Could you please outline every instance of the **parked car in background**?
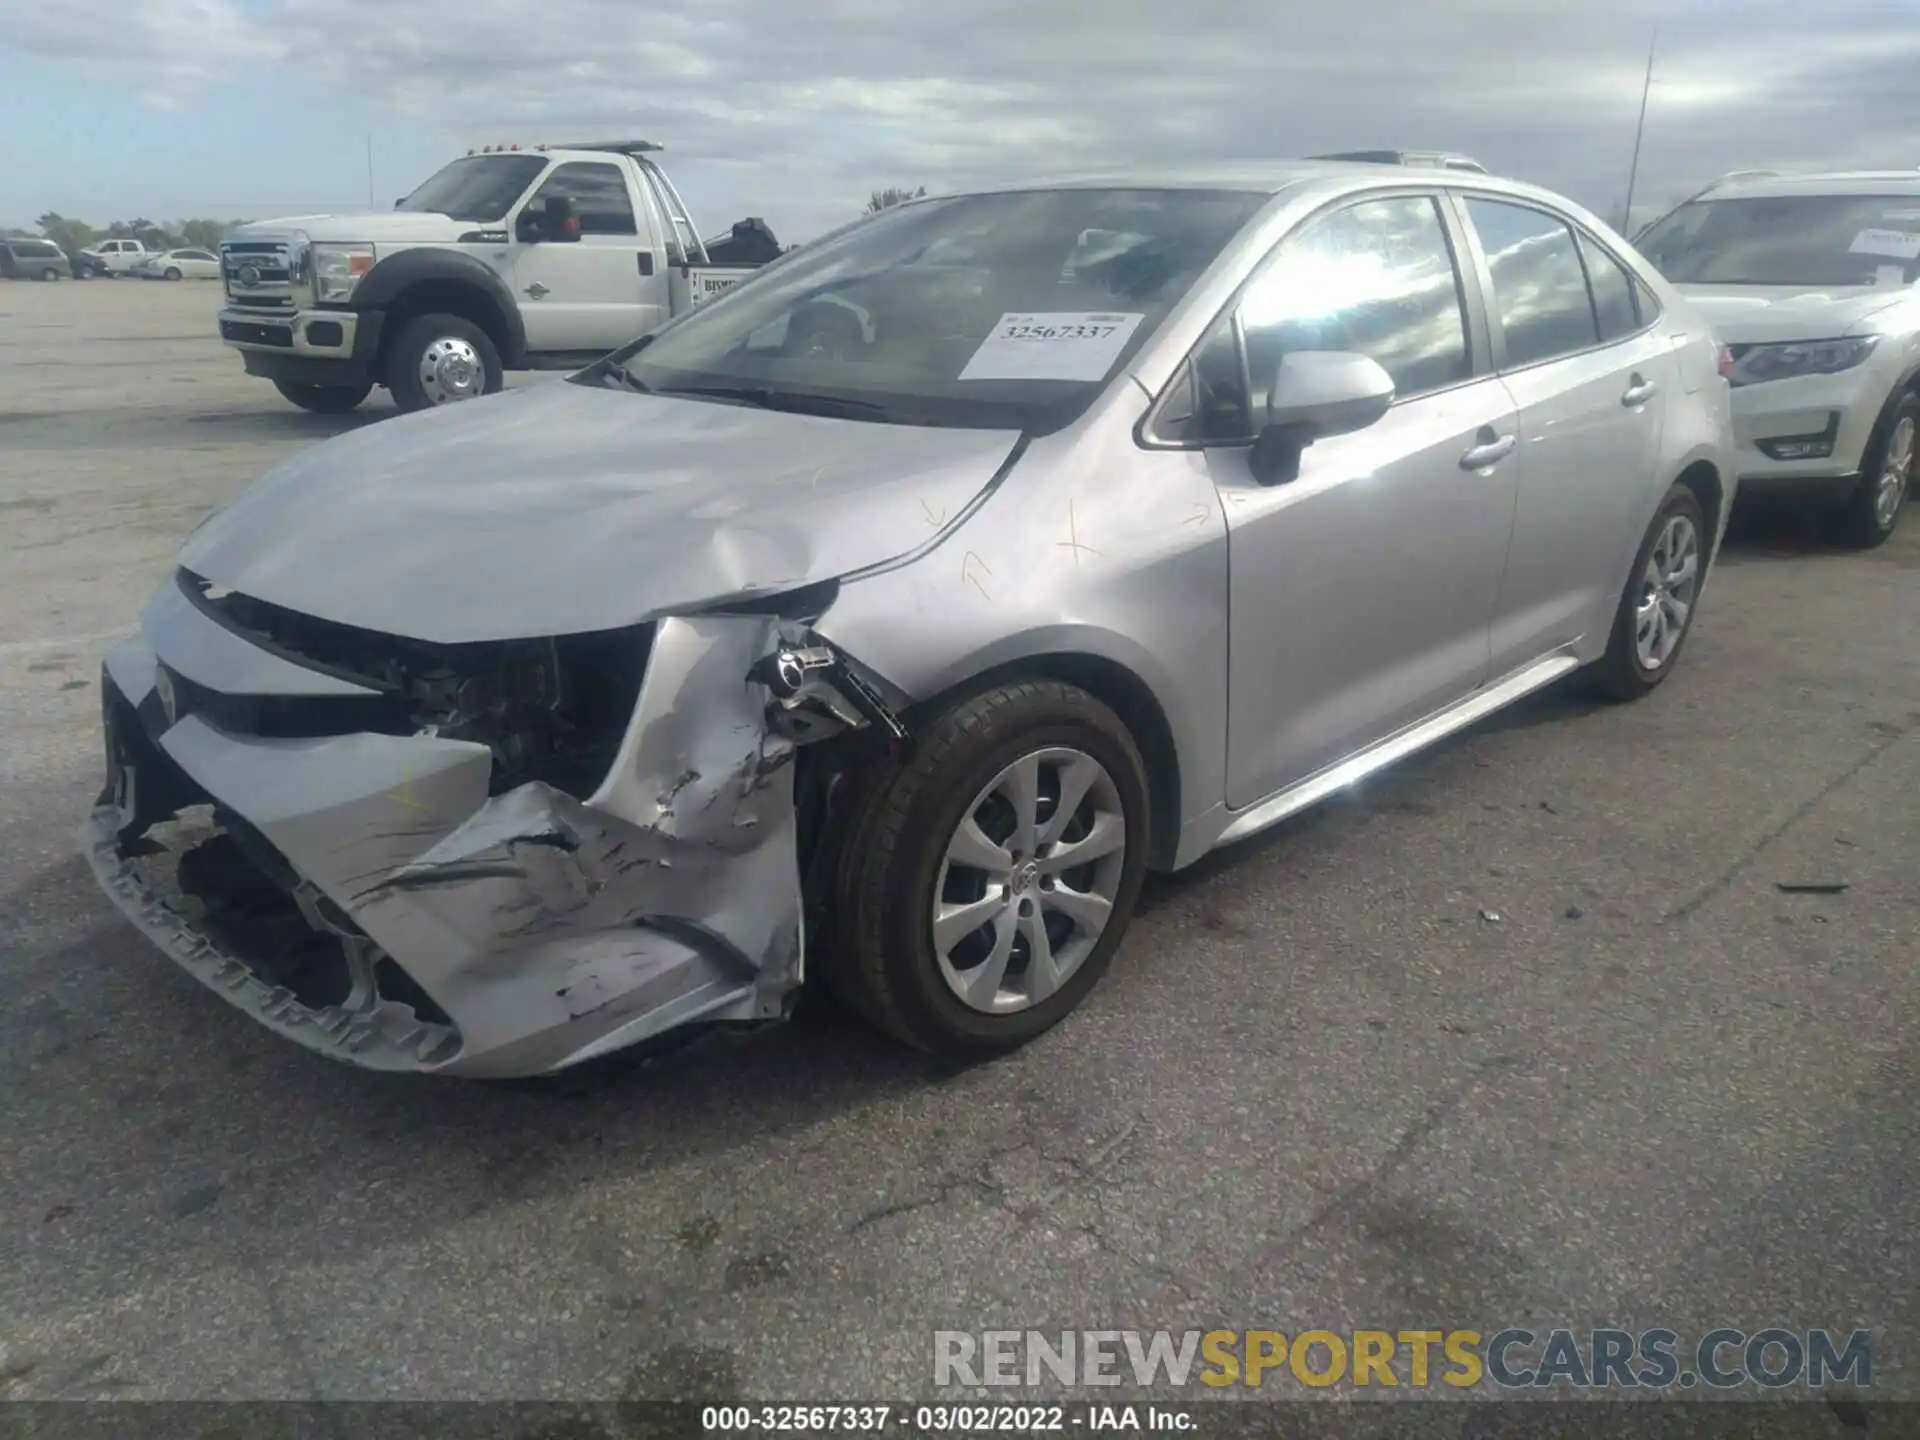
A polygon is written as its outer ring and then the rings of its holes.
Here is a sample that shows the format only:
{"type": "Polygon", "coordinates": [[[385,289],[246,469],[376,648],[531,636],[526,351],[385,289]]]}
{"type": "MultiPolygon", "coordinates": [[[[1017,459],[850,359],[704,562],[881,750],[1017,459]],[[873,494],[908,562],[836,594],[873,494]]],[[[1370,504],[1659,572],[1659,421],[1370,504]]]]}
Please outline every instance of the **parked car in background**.
{"type": "Polygon", "coordinates": [[[383,215],[311,215],[242,225],[221,242],[227,302],[219,314],[220,337],[239,352],[248,373],[270,379],[286,400],[324,414],[350,410],[381,384],[404,411],[469,400],[502,389],[507,370],[576,369],[723,292],[781,252],[763,221],[743,220],[711,251],[655,155],[662,147],[643,140],[545,146],[493,145],[449,163],[383,215]]]}
{"type": "Polygon", "coordinates": [[[1067,1016],[1108,968],[1148,868],[1183,868],[1584,667],[1606,696],[1641,697],[1673,673],[1712,566],[1735,483],[1728,393],[1705,320],[1600,220],[1541,189],[1467,174],[1296,164],[1040,183],[909,201],[823,238],[570,378],[354,432],[306,449],[196,530],[103,678],[108,780],[87,828],[88,857],[112,900],[181,966],[257,1022],[323,1054],[372,1068],[501,1077],[559,1070],[697,1022],[761,1023],[788,1015],[807,973],[895,1037],[956,1061],[1012,1050],[1067,1016]],[[851,350],[816,346],[804,317],[853,284],[873,332],[851,350]]]}
{"type": "Polygon", "coordinates": [[[141,278],[175,281],[186,279],[220,279],[220,264],[217,256],[209,251],[192,248],[178,248],[151,253],[141,258],[132,268],[130,273],[141,278]]]}
{"type": "Polygon", "coordinates": [[[67,277],[71,274],[70,262],[59,246],[50,241],[26,238],[0,239],[0,277],[52,281],[67,277]]]}
{"type": "Polygon", "coordinates": [[[150,253],[141,240],[125,238],[112,238],[101,240],[84,252],[99,259],[109,274],[115,276],[127,274],[150,253]]]}
{"type": "Polygon", "coordinates": [[[113,273],[102,258],[82,248],[65,252],[69,261],[73,278],[77,279],[98,278],[113,278],[113,273]]]}
{"type": "Polygon", "coordinates": [[[1731,380],[1742,494],[1785,493],[1828,504],[1837,512],[1843,538],[1859,547],[1877,546],[1893,533],[1912,486],[1920,396],[1920,172],[1894,171],[1789,176],[1745,173],[1704,190],[1639,234],[1641,252],[1708,317],[1733,353],[1731,380]]]}

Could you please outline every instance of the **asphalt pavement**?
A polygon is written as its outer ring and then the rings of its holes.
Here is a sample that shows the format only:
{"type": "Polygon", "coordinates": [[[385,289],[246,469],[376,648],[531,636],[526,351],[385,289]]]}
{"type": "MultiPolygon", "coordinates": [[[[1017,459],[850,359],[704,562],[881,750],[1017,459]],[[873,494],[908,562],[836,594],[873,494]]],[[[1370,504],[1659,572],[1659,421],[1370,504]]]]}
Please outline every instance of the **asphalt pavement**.
{"type": "Polygon", "coordinates": [[[821,1004],[787,1027],[704,1046],[644,1071],[572,1086],[520,1089],[369,1075],[297,1050],[217,1001],[117,918],[76,853],[76,827],[102,781],[95,676],[194,524],[260,472],[328,435],[393,414],[382,393],[352,418],[314,418],[288,406],[214,339],[212,284],[0,284],[0,1396],[23,1398],[913,1397],[931,1394],[935,1329],[1472,1327],[1873,1328],[1875,1391],[1917,1399],[1920,1037],[1920,515],[1877,553],[1828,550],[1793,513],[1741,518],[1673,681],[1640,705],[1603,707],[1562,686],[1258,840],[1156,882],[1113,969],[1080,1014],[1014,1058],[956,1076],[937,1072],[821,1004]]]}

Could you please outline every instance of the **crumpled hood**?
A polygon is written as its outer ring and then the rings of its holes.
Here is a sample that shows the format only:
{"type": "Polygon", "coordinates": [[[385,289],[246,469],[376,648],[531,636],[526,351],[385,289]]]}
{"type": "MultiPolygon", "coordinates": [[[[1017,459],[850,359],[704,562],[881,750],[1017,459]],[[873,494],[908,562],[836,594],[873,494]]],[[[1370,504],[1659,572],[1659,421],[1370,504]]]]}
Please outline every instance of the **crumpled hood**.
{"type": "Polygon", "coordinates": [[[1844,287],[1831,288],[1689,285],[1675,287],[1705,317],[1725,344],[1764,343],[1833,338],[1866,332],[1862,322],[1874,315],[1910,299],[1910,292],[1904,288],[1844,287]]]}
{"type": "Polygon", "coordinates": [[[990,482],[1017,443],[1015,432],[881,425],[552,382],[370,425],[313,447],[263,477],[188,538],[178,563],[217,584],[316,617],[435,642],[521,638],[609,628],[743,594],[777,593],[896,558],[929,541],[990,482]]]}
{"type": "Polygon", "coordinates": [[[389,211],[358,214],[292,216],[252,222],[229,233],[228,240],[249,240],[281,237],[299,231],[315,241],[419,244],[455,241],[459,236],[473,230],[502,229],[504,221],[489,225],[457,220],[441,213],[413,211],[389,211]]]}

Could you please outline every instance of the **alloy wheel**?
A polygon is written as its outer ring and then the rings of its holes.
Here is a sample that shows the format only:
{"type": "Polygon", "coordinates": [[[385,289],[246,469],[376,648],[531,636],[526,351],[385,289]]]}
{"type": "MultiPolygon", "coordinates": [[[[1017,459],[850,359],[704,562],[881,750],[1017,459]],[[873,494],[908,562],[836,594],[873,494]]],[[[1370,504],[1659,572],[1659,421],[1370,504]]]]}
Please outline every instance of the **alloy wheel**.
{"type": "Polygon", "coordinates": [[[946,984],[965,1006],[984,1013],[1007,1015],[1041,1003],[1067,983],[1097,945],[1109,922],[1125,869],[1127,839],[1125,815],[1115,781],[1101,762],[1076,748],[1050,747],[1025,755],[1005,767],[973,799],[947,843],[934,889],[931,922],[934,952],[946,984]]]}
{"type": "Polygon", "coordinates": [[[1889,530],[1904,499],[1913,468],[1916,432],[1915,420],[1910,414],[1901,417],[1889,437],[1884,460],[1877,481],[1875,500],[1875,519],[1882,530],[1889,530]]]}
{"type": "Polygon", "coordinates": [[[1698,531],[1687,514],[1672,515],[1664,524],[1644,568],[1635,620],[1635,653],[1643,671],[1658,671],[1670,659],[1683,637],[1698,592],[1700,548],[1698,531]]]}

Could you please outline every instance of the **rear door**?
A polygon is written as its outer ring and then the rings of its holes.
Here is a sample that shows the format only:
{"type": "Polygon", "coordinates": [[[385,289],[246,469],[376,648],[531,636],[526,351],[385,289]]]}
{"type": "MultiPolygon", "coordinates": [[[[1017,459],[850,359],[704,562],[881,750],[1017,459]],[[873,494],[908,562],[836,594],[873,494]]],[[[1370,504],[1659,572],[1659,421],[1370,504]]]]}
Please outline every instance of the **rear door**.
{"type": "Polygon", "coordinates": [[[536,353],[597,352],[615,349],[663,320],[660,280],[655,271],[651,215],[635,204],[622,163],[610,161],[569,161],[553,167],[525,205],[539,207],[551,195],[569,197],[581,228],[577,241],[543,240],[515,244],[512,281],[524,321],[529,350],[536,353]]]}
{"type": "Polygon", "coordinates": [[[1529,202],[1464,192],[1456,196],[1485,292],[1496,364],[1518,410],[1517,499],[1513,536],[1493,617],[1491,642],[1493,675],[1508,673],[1610,624],[1621,576],[1615,573],[1624,540],[1645,525],[1644,503],[1671,392],[1679,385],[1671,346],[1642,312],[1630,274],[1603,244],[1565,216],[1529,202]]]}

